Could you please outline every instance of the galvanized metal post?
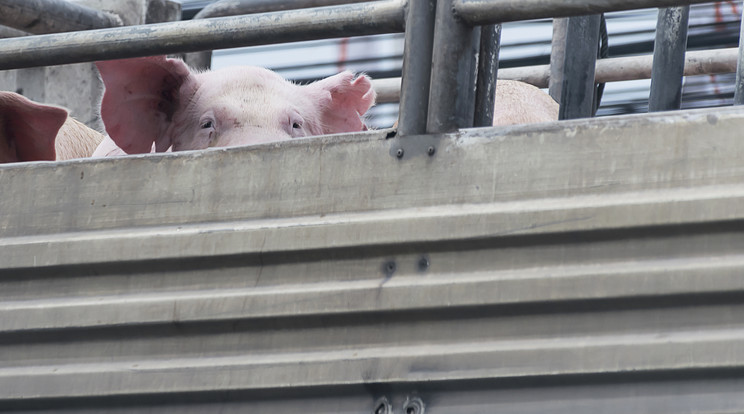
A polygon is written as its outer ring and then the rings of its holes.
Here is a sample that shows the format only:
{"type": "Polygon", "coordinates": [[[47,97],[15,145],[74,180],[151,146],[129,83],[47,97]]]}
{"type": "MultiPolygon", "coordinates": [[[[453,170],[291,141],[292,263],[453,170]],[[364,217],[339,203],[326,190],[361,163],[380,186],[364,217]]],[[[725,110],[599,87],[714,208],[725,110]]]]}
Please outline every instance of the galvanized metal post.
{"type": "Polygon", "coordinates": [[[502,27],[500,24],[481,26],[480,50],[478,64],[478,70],[476,86],[475,113],[473,126],[478,127],[490,126],[493,125],[495,91],[497,86],[497,75],[499,63],[499,58],[501,31],[502,27]]]}
{"type": "Polygon", "coordinates": [[[744,34],[744,9],[742,15],[740,31],[740,36],[738,56],[736,75],[736,83],[734,97],[734,105],[740,105],[744,104],[744,34]]]}
{"type": "Polygon", "coordinates": [[[429,107],[427,126],[427,133],[451,132],[461,128],[471,127],[474,119],[475,87],[477,66],[476,62],[479,46],[480,30],[476,30],[459,19],[454,13],[453,0],[438,0],[436,12],[429,107]]]}
{"type": "Polygon", "coordinates": [[[664,8],[659,10],[656,33],[649,102],[649,112],[679,109],[681,104],[681,96],[687,38],[687,32],[689,16],[689,6],[664,8]]]}
{"type": "Polygon", "coordinates": [[[559,120],[591,117],[593,113],[595,82],[595,72],[601,15],[591,15],[590,16],[570,17],[568,23],[566,41],[566,50],[571,52],[565,54],[559,116],[559,120]]]}
{"type": "Polygon", "coordinates": [[[563,67],[565,59],[566,49],[566,36],[568,24],[568,18],[555,18],[552,23],[553,29],[551,45],[550,64],[549,89],[549,93],[556,101],[560,102],[563,78],[563,67]]]}
{"type": "Polygon", "coordinates": [[[402,136],[409,135],[422,134],[426,132],[430,85],[436,0],[410,0],[406,14],[405,46],[402,73],[402,79],[400,101],[398,134],[402,136]]]}

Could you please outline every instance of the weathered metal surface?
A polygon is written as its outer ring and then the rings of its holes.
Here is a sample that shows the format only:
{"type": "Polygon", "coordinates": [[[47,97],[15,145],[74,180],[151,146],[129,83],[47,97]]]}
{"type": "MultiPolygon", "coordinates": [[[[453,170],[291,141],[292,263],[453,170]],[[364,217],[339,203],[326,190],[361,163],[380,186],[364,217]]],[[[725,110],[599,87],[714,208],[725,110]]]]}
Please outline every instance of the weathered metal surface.
{"type": "Polygon", "coordinates": [[[664,8],[659,10],[654,48],[654,58],[651,81],[649,104],[649,112],[672,110],[680,109],[682,96],[682,89],[687,37],[690,6],[664,8]]]}
{"type": "Polygon", "coordinates": [[[523,20],[588,15],[617,11],[656,7],[669,7],[710,2],[707,0],[586,0],[576,1],[552,0],[453,0],[453,6],[457,15],[466,22],[473,25],[480,25],[523,20]]]}
{"type": "Polygon", "coordinates": [[[475,113],[475,94],[477,74],[477,59],[480,48],[480,31],[467,25],[455,16],[452,5],[453,0],[438,0],[436,5],[431,76],[426,132],[431,133],[452,132],[460,128],[472,127],[475,113]]]}
{"type": "Polygon", "coordinates": [[[15,29],[5,26],[0,26],[0,38],[6,38],[21,37],[31,35],[27,32],[26,32],[15,29]]]}
{"type": "MultiPolygon", "coordinates": [[[[406,31],[402,72],[403,83],[397,86],[396,91],[400,98],[399,122],[398,133],[403,136],[407,135],[422,134],[426,132],[432,66],[433,46],[436,0],[409,0],[406,16],[406,31]]],[[[379,98],[379,102],[385,102],[387,95],[383,93],[379,98]]]]}
{"type": "Polygon", "coordinates": [[[565,61],[566,49],[566,41],[568,22],[568,18],[554,18],[552,21],[552,33],[549,72],[545,78],[548,82],[549,93],[556,102],[560,101],[563,79],[563,66],[565,61]]]}
{"type": "Polygon", "coordinates": [[[481,27],[480,51],[479,51],[475,101],[475,109],[473,127],[479,127],[492,126],[493,122],[499,60],[500,44],[502,26],[499,24],[495,25],[489,25],[481,27]]]}
{"type": "Polygon", "coordinates": [[[0,24],[30,33],[36,34],[66,32],[80,30],[98,29],[121,26],[122,20],[111,14],[63,0],[0,0],[0,24]]]}
{"type": "MultiPolygon", "coordinates": [[[[740,35],[740,39],[738,51],[737,67],[736,72],[736,84],[734,94],[734,105],[740,105],[744,104],[744,43],[742,40],[742,33],[744,33],[744,18],[741,19],[740,35]]],[[[744,16],[744,9],[742,13],[743,18],[744,16]]]]}
{"type": "MultiPolygon", "coordinates": [[[[221,0],[208,4],[199,12],[192,19],[203,19],[215,17],[233,16],[244,14],[264,13],[285,10],[292,10],[343,4],[360,3],[369,1],[371,0],[284,0],[280,1],[274,0],[221,0]]],[[[211,51],[200,52],[188,54],[185,58],[189,65],[195,68],[204,69],[209,69],[211,66],[211,51]]]]}
{"type": "Polygon", "coordinates": [[[571,52],[564,54],[564,58],[559,115],[560,120],[592,117],[594,112],[595,74],[601,15],[589,15],[569,17],[566,30],[566,49],[571,52]]]}
{"type": "Polygon", "coordinates": [[[221,0],[209,4],[193,17],[196,19],[230,16],[245,14],[249,14],[271,12],[285,10],[291,10],[335,5],[368,2],[374,0],[284,0],[280,1],[272,0],[221,0]]]}
{"type": "Polygon", "coordinates": [[[0,321],[0,409],[109,412],[276,412],[371,413],[384,396],[395,412],[418,397],[428,413],[537,412],[730,412],[744,409],[740,372],[744,367],[743,280],[744,220],[744,147],[737,132],[744,128],[744,112],[737,108],[597,119],[386,140],[386,131],[300,140],[262,146],[109,159],[0,166],[0,321]],[[425,142],[437,147],[433,156],[411,150],[425,142]],[[402,145],[406,154],[400,159],[389,156],[392,149],[402,145]]]}
{"type": "Polygon", "coordinates": [[[0,40],[0,69],[7,69],[163,54],[168,54],[211,49],[219,49],[262,44],[270,44],[322,38],[401,32],[404,27],[403,6],[400,1],[387,1],[239,16],[197,20],[49,35],[43,35],[0,40]]]}

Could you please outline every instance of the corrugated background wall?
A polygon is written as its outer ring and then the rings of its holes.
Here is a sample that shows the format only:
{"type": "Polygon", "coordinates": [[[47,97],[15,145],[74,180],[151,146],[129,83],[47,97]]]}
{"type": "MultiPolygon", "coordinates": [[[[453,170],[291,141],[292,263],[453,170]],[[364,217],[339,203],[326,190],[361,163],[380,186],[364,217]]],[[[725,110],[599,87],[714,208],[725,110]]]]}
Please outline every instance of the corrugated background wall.
{"type": "Polygon", "coordinates": [[[744,146],[740,138],[744,116],[738,108],[588,120],[502,129],[479,129],[448,135],[388,140],[385,131],[295,141],[262,146],[110,159],[0,166],[0,204],[0,409],[7,411],[101,412],[400,413],[511,413],[736,412],[744,410],[743,248],[744,210],[744,146]],[[429,145],[437,148],[433,156],[415,150],[429,145]],[[394,155],[402,144],[406,153],[401,160],[394,155]]]}

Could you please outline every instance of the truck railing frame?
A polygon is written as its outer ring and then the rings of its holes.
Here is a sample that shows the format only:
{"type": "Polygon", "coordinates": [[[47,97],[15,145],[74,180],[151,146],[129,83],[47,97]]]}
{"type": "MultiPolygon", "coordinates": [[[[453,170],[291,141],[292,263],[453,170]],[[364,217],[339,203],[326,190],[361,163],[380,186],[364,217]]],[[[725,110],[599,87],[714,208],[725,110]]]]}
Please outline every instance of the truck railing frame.
{"type": "MultiPolygon", "coordinates": [[[[457,0],[448,5],[440,4],[441,11],[434,12],[434,0],[388,0],[381,1],[167,23],[23,37],[0,40],[0,70],[152,55],[190,52],[334,37],[403,32],[407,25],[402,92],[399,130],[401,136],[450,131],[460,128],[489,125],[488,111],[484,111],[486,118],[474,122],[475,101],[491,102],[479,96],[475,78],[480,77],[480,85],[494,85],[498,59],[490,59],[490,67],[475,68],[480,32],[476,33],[475,25],[492,25],[482,30],[495,31],[495,24],[516,20],[626,10],[641,7],[665,7],[671,5],[686,5],[706,2],[701,0],[672,1],[668,0],[603,1],[595,0],[583,2],[497,0],[457,0]],[[437,37],[441,45],[433,45],[437,37]],[[412,20],[406,24],[406,16],[412,20]],[[431,91],[429,85],[437,85],[431,91]]],[[[579,81],[593,84],[594,76],[584,75],[582,71],[567,68],[575,79],[567,79],[571,86],[567,90],[590,90],[585,86],[578,87],[579,81]]],[[[661,88],[650,99],[665,91],[674,97],[677,86],[661,88]]],[[[584,71],[594,71],[594,62],[579,62],[584,71]]],[[[669,73],[666,62],[658,62],[659,73],[669,73]]],[[[483,50],[485,56],[496,55],[493,48],[483,50]]],[[[568,101],[561,102],[562,111],[573,104],[568,101]]],[[[678,55],[674,63],[668,64],[679,66],[678,55]]],[[[543,87],[544,82],[533,82],[543,87]]]]}

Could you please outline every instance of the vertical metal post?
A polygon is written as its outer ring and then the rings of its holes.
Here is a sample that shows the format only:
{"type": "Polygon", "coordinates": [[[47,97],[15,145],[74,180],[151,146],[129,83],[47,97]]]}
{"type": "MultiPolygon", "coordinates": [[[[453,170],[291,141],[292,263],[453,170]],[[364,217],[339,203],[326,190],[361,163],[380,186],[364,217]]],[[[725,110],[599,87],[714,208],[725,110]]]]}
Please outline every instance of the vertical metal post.
{"type": "Polygon", "coordinates": [[[561,94],[563,78],[563,67],[565,59],[566,47],[566,39],[568,23],[568,18],[553,18],[553,29],[551,46],[550,63],[549,93],[553,99],[559,102],[561,98],[561,94]]]}
{"type": "Polygon", "coordinates": [[[601,15],[589,15],[591,16],[570,17],[568,20],[566,40],[566,50],[571,53],[565,53],[559,115],[559,120],[591,117],[593,113],[595,82],[595,72],[601,15]]]}
{"type": "Polygon", "coordinates": [[[734,97],[734,105],[740,105],[744,104],[744,9],[742,15],[740,31],[739,47],[737,67],[736,78],[736,83],[734,97]]]}
{"type": "Polygon", "coordinates": [[[659,9],[654,49],[649,107],[649,112],[679,109],[681,104],[681,96],[687,38],[689,14],[689,6],[683,6],[659,9]]]}
{"type": "Polygon", "coordinates": [[[499,63],[499,58],[501,31],[501,24],[481,26],[480,52],[478,62],[478,69],[476,85],[475,113],[473,126],[478,127],[493,125],[493,121],[495,101],[495,92],[497,85],[497,75],[499,63]]]}
{"type": "Polygon", "coordinates": [[[436,0],[410,0],[406,13],[405,41],[399,114],[399,121],[398,132],[399,136],[422,134],[426,132],[430,83],[436,0]]]}
{"type": "Polygon", "coordinates": [[[460,128],[471,127],[474,120],[475,88],[480,32],[456,17],[454,13],[453,0],[438,0],[436,10],[432,67],[427,128],[428,133],[452,132],[460,128]]]}

